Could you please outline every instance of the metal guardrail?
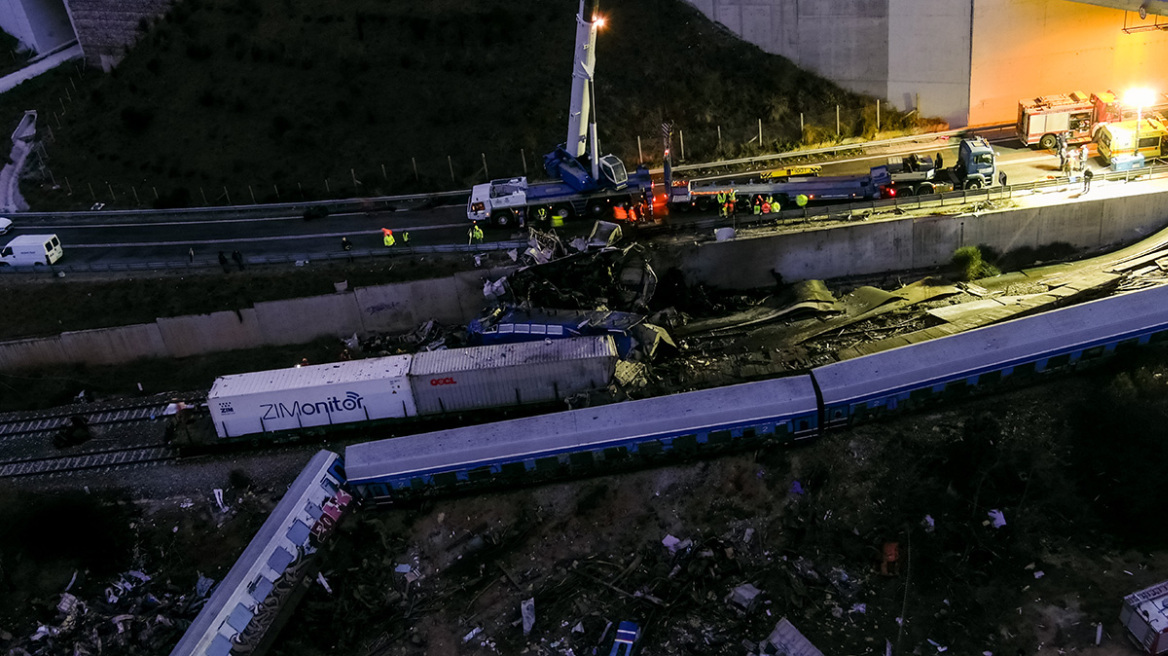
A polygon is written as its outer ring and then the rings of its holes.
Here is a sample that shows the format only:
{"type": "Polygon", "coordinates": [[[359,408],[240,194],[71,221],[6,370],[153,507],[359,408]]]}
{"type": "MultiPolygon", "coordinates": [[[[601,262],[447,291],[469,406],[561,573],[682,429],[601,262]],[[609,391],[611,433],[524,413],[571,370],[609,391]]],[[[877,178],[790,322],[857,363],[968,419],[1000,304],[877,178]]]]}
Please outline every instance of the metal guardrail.
{"type": "MultiPolygon", "coordinates": [[[[1014,124],[1001,124],[972,128],[964,128],[940,132],[925,133],[875,141],[866,141],[814,149],[798,150],[768,155],[762,155],[708,163],[677,165],[672,167],[673,172],[745,165],[802,157],[858,150],[867,150],[924,140],[965,135],[971,132],[997,130],[1010,127],[1014,124]]],[[[654,174],[663,174],[664,168],[654,168],[649,171],[654,174]]]]}
{"type": "MultiPolygon", "coordinates": [[[[863,201],[846,204],[840,203],[785,210],[767,215],[740,214],[733,220],[736,227],[749,227],[780,222],[788,225],[797,221],[809,224],[813,221],[852,220],[858,213],[902,209],[909,210],[950,207],[980,201],[1007,199],[1019,192],[1081,184],[1081,176],[1074,181],[1064,176],[1013,185],[961,190],[940,194],[915,196],[901,196],[885,199],[863,201]]],[[[1157,164],[1130,171],[1095,173],[1093,181],[1116,181],[1133,182],[1168,177],[1168,165],[1157,164]]],[[[727,227],[727,219],[712,218],[688,224],[700,229],[727,227]]]]}
{"type": "MultiPolygon", "coordinates": [[[[892,209],[920,209],[937,208],[1012,197],[1014,193],[1077,184],[1064,176],[1014,185],[961,190],[941,194],[897,197],[844,204],[840,203],[786,210],[766,215],[740,214],[732,221],[736,227],[749,227],[780,222],[788,225],[798,222],[853,220],[857,214],[892,209]]],[[[244,263],[248,265],[269,265],[307,263],[314,261],[346,261],[358,258],[387,257],[422,254],[495,252],[527,247],[526,240],[509,240],[470,245],[457,244],[399,247],[345,251],[326,251],[267,256],[248,256],[244,263]]],[[[69,273],[118,272],[144,272],[160,270],[185,270],[215,268],[220,265],[217,259],[196,259],[193,263],[182,259],[176,261],[78,264],[24,267],[0,267],[0,274],[43,273],[62,275],[69,273]]],[[[1157,178],[1168,177],[1168,165],[1158,164],[1130,171],[1098,173],[1093,180],[1130,182],[1157,178]]],[[[685,224],[685,230],[703,230],[727,226],[727,219],[711,217],[685,224]]]]}
{"type": "MultiPolygon", "coordinates": [[[[266,256],[249,256],[245,258],[245,266],[274,265],[282,264],[305,265],[315,261],[350,261],[358,258],[387,257],[397,257],[415,255],[460,253],[475,254],[525,248],[528,244],[526,240],[509,240],[470,245],[457,244],[441,245],[426,245],[345,251],[328,251],[266,256]]],[[[0,275],[13,274],[41,273],[62,277],[70,273],[144,272],[164,270],[202,270],[221,267],[218,260],[197,258],[193,263],[185,259],[170,261],[124,263],[102,263],[35,266],[0,266],[0,275]]]]}
{"type": "MultiPolygon", "coordinates": [[[[423,205],[445,199],[463,204],[469,199],[470,189],[430,193],[283,203],[236,205],[172,209],[96,210],[61,212],[18,212],[21,221],[68,221],[72,219],[91,220],[100,215],[102,221],[133,220],[137,222],[168,221],[184,218],[205,218],[226,215],[241,217],[256,215],[273,216],[284,214],[294,216],[314,207],[324,207],[332,214],[339,214],[402,209],[402,205],[416,203],[423,205]]],[[[726,167],[850,151],[872,149],[921,140],[960,135],[972,131],[968,128],[961,129],[811,149],[704,163],[678,165],[673,167],[673,172],[726,167]]],[[[978,127],[977,130],[996,130],[1010,125],[1009,124],[978,127]]],[[[655,174],[664,173],[662,168],[654,168],[649,171],[655,174]]]]}

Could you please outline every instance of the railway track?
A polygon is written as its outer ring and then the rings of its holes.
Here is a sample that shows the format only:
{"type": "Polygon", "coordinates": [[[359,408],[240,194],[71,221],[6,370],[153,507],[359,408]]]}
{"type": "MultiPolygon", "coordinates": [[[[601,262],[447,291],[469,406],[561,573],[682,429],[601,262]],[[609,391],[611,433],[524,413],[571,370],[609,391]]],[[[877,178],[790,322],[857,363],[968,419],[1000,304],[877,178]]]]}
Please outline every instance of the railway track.
{"type": "Polygon", "coordinates": [[[137,447],[41,457],[29,457],[0,460],[0,478],[52,475],[64,475],[75,472],[118,467],[126,467],[173,461],[180,457],[177,449],[162,445],[137,447]]]}
{"type": "MultiPolygon", "coordinates": [[[[68,424],[73,416],[84,416],[90,426],[96,426],[127,423],[149,420],[161,416],[170,401],[160,401],[153,399],[146,402],[98,408],[92,410],[59,408],[37,413],[12,413],[6,416],[0,416],[0,439],[57,431],[68,424]]],[[[179,399],[189,401],[194,399],[179,399]]]]}

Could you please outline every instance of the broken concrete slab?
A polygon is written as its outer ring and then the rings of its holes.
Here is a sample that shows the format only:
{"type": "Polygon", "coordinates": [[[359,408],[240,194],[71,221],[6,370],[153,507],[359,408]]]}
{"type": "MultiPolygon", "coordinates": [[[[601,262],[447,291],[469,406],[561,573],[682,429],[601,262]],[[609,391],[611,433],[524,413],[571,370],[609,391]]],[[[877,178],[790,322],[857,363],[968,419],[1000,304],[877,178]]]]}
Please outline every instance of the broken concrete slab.
{"type": "Polygon", "coordinates": [[[818,649],[804,636],[784,617],[776,624],[775,628],[766,640],[778,653],[788,656],[824,656],[822,651],[818,649]]]}
{"type": "Polygon", "coordinates": [[[735,606],[744,611],[749,612],[754,608],[757,603],[762,591],[749,582],[734,588],[725,597],[724,601],[735,606]]]}

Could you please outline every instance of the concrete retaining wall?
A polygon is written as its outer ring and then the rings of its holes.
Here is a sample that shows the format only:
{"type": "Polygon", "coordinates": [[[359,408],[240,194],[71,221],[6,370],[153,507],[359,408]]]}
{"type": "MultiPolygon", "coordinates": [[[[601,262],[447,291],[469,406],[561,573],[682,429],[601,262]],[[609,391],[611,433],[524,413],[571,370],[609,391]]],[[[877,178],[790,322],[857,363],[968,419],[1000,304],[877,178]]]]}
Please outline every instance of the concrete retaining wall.
{"type": "Polygon", "coordinates": [[[653,266],[660,272],[676,266],[691,283],[699,282],[726,289],[746,289],[772,285],[775,271],[786,281],[880,274],[906,268],[927,268],[947,264],[958,247],[984,245],[1003,253],[1023,247],[1037,248],[1061,241],[1081,249],[1094,249],[1112,245],[1132,243],[1168,225],[1168,192],[1152,193],[972,215],[894,219],[860,223],[827,230],[798,232],[720,242],[706,242],[658,252],[653,266]]]}
{"type": "Polygon", "coordinates": [[[114,364],[146,357],[165,357],[169,355],[156,323],[63,333],[59,337],[63,351],[68,354],[72,362],[87,364],[114,364]]]}
{"type": "Polygon", "coordinates": [[[235,350],[265,346],[265,336],[261,330],[256,311],[246,307],[237,312],[227,311],[201,315],[192,315],[169,318],[158,318],[156,322],[169,355],[178,358],[226,350],[235,350]]]}
{"type": "Polygon", "coordinates": [[[259,303],[253,308],[207,314],[157,319],[154,323],[67,333],[50,337],[0,342],[0,372],[72,363],[111,364],[152,357],[175,358],[270,345],[305,343],[324,336],[347,337],[355,333],[406,331],[431,318],[449,324],[465,323],[478,316],[483,306],[482,295],[483,278],[505,276],[509,269],[466,272],[450,278],[418,281],[358,289],[333,295],[259,303]]]}

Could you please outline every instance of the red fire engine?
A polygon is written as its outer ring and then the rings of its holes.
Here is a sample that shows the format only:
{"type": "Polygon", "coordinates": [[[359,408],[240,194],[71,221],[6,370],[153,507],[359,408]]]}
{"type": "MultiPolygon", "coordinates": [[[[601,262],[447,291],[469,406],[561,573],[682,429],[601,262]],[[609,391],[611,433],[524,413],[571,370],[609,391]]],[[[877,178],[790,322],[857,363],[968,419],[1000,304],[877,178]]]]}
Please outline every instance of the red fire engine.
{"type": "Polygon", "coordinates": [[[1088,96],[1080,90],[1069,94],[1052,95],[1020,100],[1016,129],[1018,138],[1024,143],[1031,146],[1036,144],[1045,149],[1054,149],[1057,145],[1057,134],[1069,133],[1068,144],[1088,143],[1094,139],[1099,128],[1108,123],[1122,120],[1122,109],[1114,94],[1110,91],[1088,96]]]}

